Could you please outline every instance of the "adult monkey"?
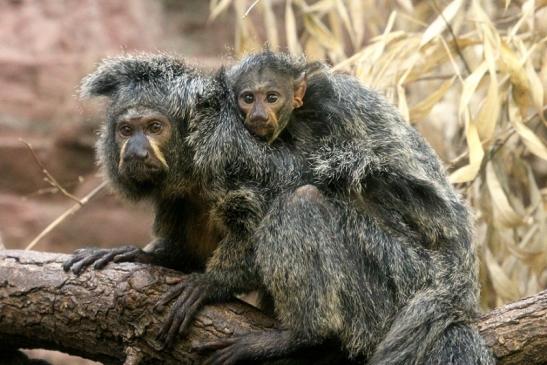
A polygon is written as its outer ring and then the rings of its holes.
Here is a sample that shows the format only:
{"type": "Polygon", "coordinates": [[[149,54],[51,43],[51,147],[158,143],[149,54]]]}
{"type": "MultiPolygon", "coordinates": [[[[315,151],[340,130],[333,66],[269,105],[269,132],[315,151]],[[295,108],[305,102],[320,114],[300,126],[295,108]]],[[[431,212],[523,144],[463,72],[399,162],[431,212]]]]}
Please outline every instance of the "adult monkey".
{"type": "Polygon", "coordinates": [[[188,125],[182,122],[195,113],[196,97],[208,86],[207,78],[176,59],[166,56],[155,56],[140,55],[113,58],[102,62],[96,72],[83,80],[82,97],[105,96],[110,100],[106,112],[106,122],[103,126],[96,147],[98,160],[104,175],[114,190],[130,201],[147,200],[152,202],[155,210],[154,233],[157,238],[150,252],[146,252],[135,246],[127,246],[111,249],[88,248],[77,250],[71,259],[65,262],[64,269],[78,274],[88,266],[100,269],[111,261],[121,262],[126,261],[151,263],[176,269],[187,273],[204,270],[206,261],[220,240],[222,235],[210,221],[211,204],[200,194],[192,194],[197,187],[193,182],[191,166],[192,156],[183,140],[188,125]],[[176,97],[172,90],[177,79],[179,92],[176,97]]]}

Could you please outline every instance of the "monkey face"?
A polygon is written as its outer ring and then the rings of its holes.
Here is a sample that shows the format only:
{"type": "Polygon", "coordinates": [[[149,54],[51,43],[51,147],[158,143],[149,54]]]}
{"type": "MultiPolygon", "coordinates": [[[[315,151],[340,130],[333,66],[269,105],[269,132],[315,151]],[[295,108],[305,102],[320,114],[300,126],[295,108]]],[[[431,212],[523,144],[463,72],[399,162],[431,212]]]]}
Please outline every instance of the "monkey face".
{"type": "Polygon", "coordinates": [[[163,151],[171,137],[172,131],[172,123],[167,117],[157,111],[145,108],[131,108],[117,118],[114,127],[115,139],[119,153],[118,172],[120,176],[136,183],[152,183],[168,171],[169,167],[163,151]]]}
{"type": "Polygon", "coordinates": [[[272,70],[262,70],[259,72],[252,72],[244,76],[236,82],[236,86],[238,98],[238,105],[245,118],[245,126],[251,133],[271,143],[281,132],[289,122],[293,109],[302,106],[302,101],[305,91],[306,82],[304,78],[295,80],[288,75],[278,73],[272,70]]]}
{"type": "Polygon", "coordinates": [[[251,133],[261,138],[268,140],[274,135],[279,125],[281,113],[285,106],[287,98],[283,91],[272,87],[253,89],[246,89],[241,92],[238,97],[238,106],[245,116],[245,126],[251,133]]]}

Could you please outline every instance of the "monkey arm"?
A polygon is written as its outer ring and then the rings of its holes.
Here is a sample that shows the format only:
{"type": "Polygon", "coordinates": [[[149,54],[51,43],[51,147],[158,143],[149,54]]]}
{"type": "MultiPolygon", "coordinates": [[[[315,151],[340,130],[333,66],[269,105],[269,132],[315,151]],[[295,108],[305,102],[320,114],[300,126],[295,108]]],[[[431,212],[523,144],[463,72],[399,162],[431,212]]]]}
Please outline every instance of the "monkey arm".
{"type": "Polygon", "coordinates": [[[157,338],[167,346],[171,346],[174,342],[177,334],[185,332],[196,314],[205,303],[217,302],[227,300],[237,294],[251,291],[257,289],[260,285],[257,276],[252,272],[253,264],[252,260],[253,256],[251,243],[247,241],[242,241],[238,238],[228,235],[221,242],[210,259],[205,273],[193,273],[189,275],[182,281],[171,288],[158,304],[158,308],[163,309],[170,301],[175,300],[157,338]]]}

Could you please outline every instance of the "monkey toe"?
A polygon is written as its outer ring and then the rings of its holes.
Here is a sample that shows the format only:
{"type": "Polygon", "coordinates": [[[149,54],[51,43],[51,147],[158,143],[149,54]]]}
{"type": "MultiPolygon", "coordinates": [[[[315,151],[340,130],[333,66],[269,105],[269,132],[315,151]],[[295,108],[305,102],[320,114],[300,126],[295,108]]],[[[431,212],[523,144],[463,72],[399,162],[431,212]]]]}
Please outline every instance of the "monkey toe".
{"type": "Polygon", "coordinates": [[[97,270],[102,269],[110,262],[111,262],[116,255],[116,252],[113,251],[113,252],[108,253],[103,256],[95,261],[93,268],[97,270]]]}
{"type": "MultiPolygon", "coordinates": [[[[245,337],[232,337],[209,342],[194,347],[200,352],[213,351],[205,361],[204,364],[209,365],[224,365],[235,364],[243,360],[252,358],[252,354],[248,345],[245,340],[245,337]]],[[[194,349],[193,345],[192,349],[194,349]]]]}

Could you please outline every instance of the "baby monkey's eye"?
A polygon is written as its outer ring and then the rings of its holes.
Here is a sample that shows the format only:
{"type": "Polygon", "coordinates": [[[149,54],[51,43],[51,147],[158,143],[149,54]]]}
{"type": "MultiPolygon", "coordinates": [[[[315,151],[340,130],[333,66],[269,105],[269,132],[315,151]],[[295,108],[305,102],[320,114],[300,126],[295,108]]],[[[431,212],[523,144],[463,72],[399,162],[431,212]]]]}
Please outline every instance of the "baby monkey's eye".
{"type": "Polygon", "coordinates": [[[240,96],[240,98],[247,104],[251,104],[255,101],[255,97],[250,93],[245,93],[240,96]]]}
{"type": "Polygon", "coordinates": [[[245,103],[250,104],[254,102],[254,98],[253,94],[249,93],[244,93],[241,97],[245,103]]]}
{"type": "Polygon", "coordinates": [[[266,96],[267,103],[276,103],[279,98],[279,96],[277,94],[271,93],[266,96]]]}
{"type": "Polygon", "coordinates": [[[161,132],[162,128],[162,124],[160,122],[156,121],[150,123],[148,129],[150,132],[151,133],[156,134],[160,132],[161,132]]]}

